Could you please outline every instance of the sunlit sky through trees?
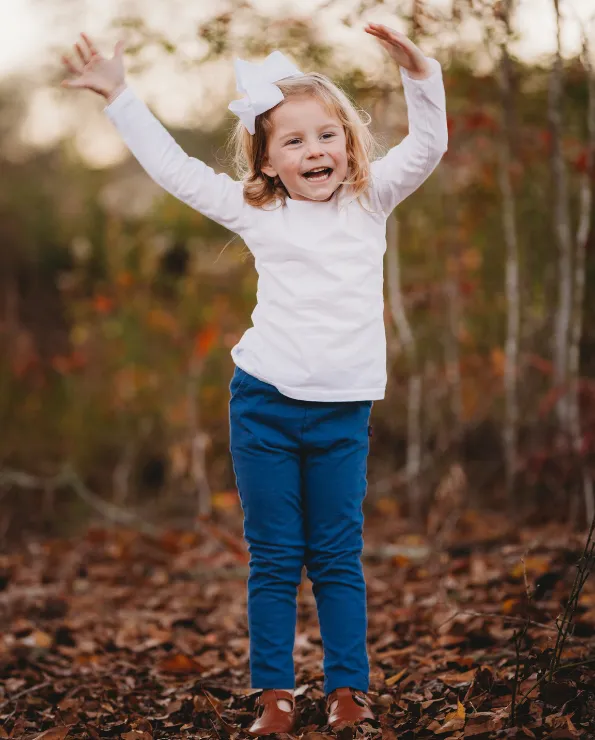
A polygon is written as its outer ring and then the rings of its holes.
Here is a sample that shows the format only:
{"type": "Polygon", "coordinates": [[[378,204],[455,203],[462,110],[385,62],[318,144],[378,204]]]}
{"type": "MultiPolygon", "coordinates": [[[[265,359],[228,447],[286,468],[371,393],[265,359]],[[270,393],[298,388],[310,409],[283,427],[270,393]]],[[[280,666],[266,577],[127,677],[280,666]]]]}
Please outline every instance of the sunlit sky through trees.
{"type": "MultiPolygon", "coordinates": [[[[135,14],[140,6],[147,26],[157,28],[178,45],[178,59],[164,60],[160,57],[139,79],[134,79],[134,86],[155,109],[166,125],[203,124],[215,110],[221,111],[221,90],[227,90],[233,74],[231,60],[216,64],[209,74],[210,82],[196,78],[196,69],[182,72],[179,57],[196,58],[200,50],[191,33],[197,22],[204,21],[215,8],[219,11],[232,4],[219,4],[197,0],[193,2],[156,2],[138,4],[108,0],[13,0],[2,4],[0,15],[0,78],[15,74],[24,75],[28,87],[33,88],[44,70],[39,89],[31,96],[29,115],[21,137],[27,142],[42,146],[49,145],[68,130],[77,136],[77,145],[91,165],[104,166],[120,158],[124,153],[121,142],[110,132],[101,114],[102,103],[90,93],[75,93],[47,86],[47,69],[53,66],[61,67],[58,49],[67,50],[76,39],[79,31],[84,30],[100,43],[102,50],[110,53],[117,37],[109,27],[114,18],[127,12],[135,14]],[[83,132],[76,129],[83,96],[85,115],[91,110],[91,117],[83,132]]],[[[532,61],[552,52],[555,43],[553,0],[521,0],[516,25],[521,38],[514,51],[522,58],[532,61]]],[[[563,44],[565,57],[577,54],[580,44],[579,18],[584,21],[595,11],[593,0],[562,0],[561,6],[565,17],[563,44]]],[[[345,0],[337,3],[339,14],[319,14],[324,34],[339,45],[352,43],[359,29],[346,29],[336,19],[358,3],[354,0],[345,0]]],[[[276,12],[284,6],[297,15],[310,16],[323,0],[255,0],[254,4],[266,12],[276,12]]],[[[363,33],[358,48],[372,60],[380,53],[374,41],[363,33]]],[[[374,20],[390,24],[391,17],[385,8],[378,7],[361,21],[374,20]]],[[[460,31],[467,44],[479,41],[479,34],[471,28],[460,31]]],[[[427,5],[447,9],[453,0],[427,0],[427,5]]],[[[595,24],[591,28],[595,36],[595,24]]]]}

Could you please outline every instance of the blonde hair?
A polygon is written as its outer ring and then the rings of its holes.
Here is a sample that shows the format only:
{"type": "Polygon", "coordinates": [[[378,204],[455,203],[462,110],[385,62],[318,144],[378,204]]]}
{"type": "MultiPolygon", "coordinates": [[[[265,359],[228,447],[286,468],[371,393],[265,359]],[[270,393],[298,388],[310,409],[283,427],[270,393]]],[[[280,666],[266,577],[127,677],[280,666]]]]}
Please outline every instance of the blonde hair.
{"type": "MultiPolygon", "coordinates": [[[[355,105],[344,91],[323,74],[312,72],[299,77],[287,78],[275,83],[282,91],[285,100],[298,96],[308,95],[320,100],[331,115],[335,115],[343,126],[345,131],[348,168],[347,178],[340,185],[350,187],[353,197],[361,196],[368,189],[370,173],[370,162],[375,154],[378,144],[369,130],[370,116],[355,105]],[[367,120],[362,120],[362,114],[367,116],[367,120]]],[[[244,199],[250,206],[263,207],[280,199],[283,205],[289,194],[278,176],[272,178],[261,171],[266,156],[268,139],[272,130],[272,112],[285,102],[281,101],[277,106],[257,116],[255,120],[255,134],[251,135],[239,119],[236,123],[229,142],[233,152],[233,159],[237,174],[244,184],[244,199]]]]}

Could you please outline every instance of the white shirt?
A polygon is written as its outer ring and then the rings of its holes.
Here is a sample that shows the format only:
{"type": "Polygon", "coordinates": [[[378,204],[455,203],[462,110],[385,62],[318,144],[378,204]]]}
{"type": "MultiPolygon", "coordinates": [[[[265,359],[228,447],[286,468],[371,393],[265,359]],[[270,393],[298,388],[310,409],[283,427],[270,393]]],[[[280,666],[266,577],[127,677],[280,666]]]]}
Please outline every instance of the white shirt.
{"type": "Polygon", "coordinates": [[[350,401],[383,399],[386,385],[386,341],[383,314],[383,257],[386,250],[386,219],[394,208],[428,178],[446,151],[448,138],[442,70],[438,61],[428,57],[432,70],[430,78],[414,80],[401,68],[410,131],[401,143],[371,165],[368,211],[342,187],[326,202],[287,199],[285,207],[255,208],[244,202],[242,183],[214,170],[198,159],[188,156],[129,86],[104,110],[135,157],[156,183],[182,201],[240,236],[253,254],[258,275],[257,304],[252,314],[252,325],[230,352],[237,367],[276,387],[283,394],[293,399],[313,401],[350,401]]]}

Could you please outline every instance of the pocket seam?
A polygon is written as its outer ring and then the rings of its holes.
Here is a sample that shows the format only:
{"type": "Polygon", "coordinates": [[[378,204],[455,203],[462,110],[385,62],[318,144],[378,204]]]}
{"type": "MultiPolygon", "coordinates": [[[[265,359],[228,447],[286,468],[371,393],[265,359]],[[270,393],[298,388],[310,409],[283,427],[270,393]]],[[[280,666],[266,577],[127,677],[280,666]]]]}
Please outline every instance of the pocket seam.
{"type": "Polygon", "coordinates": [[[235,398],[235,397],[245,384],[247,379],[250,375],[237,366],[236,366],[241,372],[243,374],[235,390],[231,394],[231,399],[235,398]]]}

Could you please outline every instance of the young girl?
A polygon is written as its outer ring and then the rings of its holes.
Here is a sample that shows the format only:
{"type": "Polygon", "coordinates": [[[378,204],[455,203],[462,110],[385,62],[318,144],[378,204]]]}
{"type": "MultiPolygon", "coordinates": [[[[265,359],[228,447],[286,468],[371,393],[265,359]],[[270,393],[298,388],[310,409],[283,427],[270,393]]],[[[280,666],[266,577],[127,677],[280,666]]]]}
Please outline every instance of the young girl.
{"type": "Polygon", "coordinates": [[[374,140],[346,95],[321,73],[303,73],[276,50],[260,65],[236,60],[237,87],[244,97],[228,106],[239,117],[233,137],[242,178],[237,181],[186,155],[125,81],[122,42],[117,42],[113,59],[104,58],[85,34],[75,46],[78,59],[62,58],[75,77],[62,83],[66,87],[91,89],[108,99],[104,110],[146,172],[169,193],[241,236],[254,256],[259,279],[252,325],[231,352],[236,366],[230,386],[230,449],[244,516],[244,533],[251,557],[248,584],[251,686],[260,688],[258,715],[248,732],[255,736],[294,730],[296,720],[293,652],[297,611],[296,597],[303,564],[314,587],[324,653],[324,687],[329,724],[334,728],[375,716],[370,708],[365,581],[361,561],[370,415],[373,401],[384,398],[386,379],[385,331],[383,321],[383,257],[386,247],[386,220],[392,210],[431,174],[447,149],[445,94],[440,63],[425,56],[406,36],[381,24],[368,24],[364,31],[376,37],[400,67],[409,116],[409,135],[382,158],[370,162],[374,140]]]}

